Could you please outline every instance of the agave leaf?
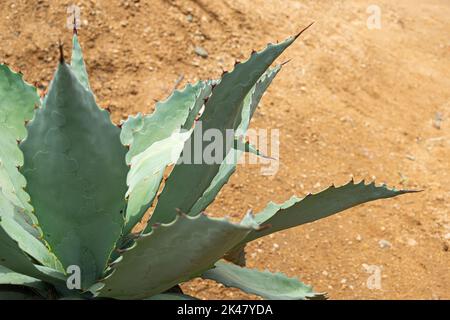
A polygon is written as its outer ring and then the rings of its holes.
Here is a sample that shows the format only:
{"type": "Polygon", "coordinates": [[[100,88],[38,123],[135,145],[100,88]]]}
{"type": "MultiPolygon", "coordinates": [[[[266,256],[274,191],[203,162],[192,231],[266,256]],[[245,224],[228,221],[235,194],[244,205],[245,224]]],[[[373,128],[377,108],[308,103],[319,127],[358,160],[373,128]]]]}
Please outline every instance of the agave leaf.
{"type": "Polygon", "coordinates": [[[5,231],[0,225],[0,265],[12,270],[29,276],[36,277],[39,275],[39,271],[38,271],[30,260],[20,248],[17,242],[12,239],[5,231]]]}
{"type": "Polygon", "coordinates": [[[198,82],[194,85],[189,84],[181,91],[175,90],[167,100],[159,102],[156,105],[154,113],[144,116],[140,113],[136,116],[130,117],[123,123],[121,133],[121,140],[123,144],[130,147],[126,157],[127,164],[130,164],[133,157],[144,151],[154,143],[169,137],[174,133],[185,127],[186,130],[190,130],[194,120],[205,99],[211,93],[211,85],[207,82],[198,82]],[[191,114],[194,118],[189,117],[191,114]]]}
{"type": "Polygon", "coordinates": [[[37,294],[33,289],[25,287],[22,287],[14,285],[1,285],[0,283],[0,300],[39,300],[43,299],[43,297],[37,294]]]}
{"type": "Polygon", "coordinates": [[[194,85],[189,85],[182,91],[176,91],[165,101],[157,103],[156,110],[152,115],[144,116],[139,114],[135,117],[129,117],[122,127],[121,140],[124,145],[129,145],[130,149],[127,155],[127,163],[131,165],[127,180],[129,188],[127,192],[128,202],[124,235],[126,236],[141,219],[143,215],[153,202],[163,177],[164,169],[169,165],[176,162],[182,150],[184,143],[191,133],[191,130],[184,133],[177,132],[183,128],[190,129],[196,116],[204,102],[204,99],[212,92],[210,83],[199,82],[194,85]]]}
{"type": "Polygon", "coordinates": [[[297,279],[288,277],[281,273],[272,273],[268,271],[262,271],[240,267],[235,265],[218,261],[213,269],[206,271],[202,276],[202,278],[216,281],[223,284],[228,287],[233,287],[238,288],[247,293],[258,295],[266,299],[277,300],[294,300],[317,299],[325,299],[324,293],[315,293],[311,286],[306,285],[297,279]]]}
{"type": "Polygon", "coordinates": [[[0,224],[0,265],[15,272],[38,279],[51,283],[59,283],[65,278],[62,274],[54,270],[41,266],[34,265],[30,259],[21,249],[16,241],[6,233],[2,226],[0,224]]]}
{"type": "Polygon", "coordinates": [[[195,121],[198,117],[202,107],[205,105],[205,101],[209,98],[212,92],[213,87],[217,85],[220,82],[217,80],[210,80],[202,82],[201,86],[198,90],[196,101],[194,105],[191,109],[185,122],[182,127],[185,130],[190,130],[193,126],[195,121]]]}
{"type": "Polygon", "coordinates": [[[113,125],[106,110],[100,110],[96,104],[93,94],[83,86],[67,64],[61,62],[58,67],[48,93],[43,102],[43,107],[37,110],[34,118],[27,127],[29,135],[20,145],[25,157],[24,165],[22,171],[28,182],[27,190],[32,197],[35,211],[44,232],[44,237],[60,260],[65,269],[71,265],[79,266],[82,273],[82,287],[86,288],[102,276],[108,259],[123,229],[124,219],[127,168],[125,161],[126,148],[120,143],[120,129],[113,125]]]}
{"type": "MultiPolygon", "coordinates": [[[[255,147],[251,146],[248,142],[244,143],[241,138],[236,138],[234,146],[228,153],[225,159],[220,166],[217,173],[204,193],[196,202],[190,211],[190,214],[196,214],[206,209],[214,200],[221,189],[226,184],[233,173],[235,172],[238,161],[244,152],[248,152],[249,151],[258,155],[263,155],[255,147]]],[[[242,111],[241,122],[236,126],[237,130],[240,134],[245,135],[252,117],[264,93],[270,85],[275,77],[281,69],[281,64],[275,67],[270,69],[260,78],[251,91],[246,97],[244,101],[244,105],[242,111]]]]}
{"type": "Polygon", "coordinates": [[[281,64],[268,69],[261,77],[252,89],[250,93],[246,97],[244,101],[244,107],[242,113],[241,121],[238,125],[236,129],[244,135],[247,131],[251,120],[264,94],[276,76],[282,69],[282,65],[281,64]]]}
{"type": "Polygon", "coordinates": [[[27,133],[24,122],[31,120],[34,114],[34,109],[41,103],[35,88],[24,81],[22,75],[12,72],[7,66],[0,64],[0,221],[1,227],[19,244],[20,248],[44,265],[61,270],[59,261],[38,238],[42,234],[30,203],[30,196],[23,190],[27,182],[17,168],[23,164],[23,155],[17,143],[26,137],[27,133]]]}
{"type": "Polygon", "coordinates": [[[73,72],[76,76],[80,82],[86,89],[90,90],[90,86],[87,72],[82,53],[82,50],[78,40],[78,36],[74,33],[72,42],[73,44],[71,62],[70,66],[73,72]]]}
{"type": "Polygon", "coordinates": [[[0,226],[17,242],[20,248],[34,258],[43,265],[61,272],[65,272],[61,264],[54,254],[39,240],[32,235],[32,234],[28,232],[18,223],[13,218],[9,217],[3,217],[0,222],[0,226]]]}
{"type": "Polygon", "coordinates": [[[0,265],[0,285],[18,285],[30,287],[40,290],[46,290],[46,284],[38,279],[21,274],[13,271],[0,265]]]}
{"type": "Polygon", "coordinates": [[[114,272],[102,281],[105,285],[100,292],[100,296],[122,299],[138,299],[150,297],[165,291],[180,283],[188,280],[199,275],[210,268],[223,254],[245,238],[248,233],[256,227],[253,219],[248,218],[240,224],[235,224],[223,219],[210,218],[201,214],[194,217],[179,214],[172,223],[154,227],[150,233],[139,236],[132,247],[124,251],[121,259],[112,266],[114,272]]]}
{"type": "Polygon", "coordinates": [[[245,242],[252,241],[256,239],[278,231],[294,227],[321,219],[355,206],[367,202],[373,201],[379,199],[389,198],[416,191],[389,189],[384,185],[380,186],[376,186],[374,182],[367,184],[363,181],[354,184],[353,180],[345,185],[338,187],[332,186],[316,194],[310,194],[302,199],[294,197],[282,204],[278,204],[270,202],[265,209],[255,216],[255,219],[259,225],[266,225],[269,227],[257,232],[252,232],[246,237],[245,242]]]}
{"type": "Polygon", "coordinates": [[[295,41],[296,37],[292,37],[276,45],[271,44],[264,50],[254,54],[245,62],[236,65],[233,71],[224,75],[213,91],[205,106],[205,109],[200,119],[202,125],[196,125],[192,134],[183,151],[183,156],[191,159],[188,163],[184,161],[175,166],[166,183],[150,220],[150,224],[159,222],[168,223],[174,219],[177,209],[192,214],[191,209],[208,188],[219,170],[220,166],[232,147],[232,143],[223,143],[216,152],[221,159],[212,163],[207,163],[202,155],[210,143],[203,140],[203,133],[210,129],[218,131],[225,141],[229,130],[237,128],[242,120],[242,111],[245,99],[256,83],[278,56],[295,41]]]}
{"type": "Polygon", "coordinates": [[[177,293],[160,293],[162,294],[158,294],[143,300],[200,300],[196,298],[185,294],[177,293]]]}
{"type": "Polygon", "coordinates": [[[191,131],[181,133],[175,133],[171,136],[165,139],[158,141],[153,144],[146,150],[132,158],[131,163],[131,168],[128,175],[127,182],[129,188],[126,195],[128,199],[127,211],[124,235],[128,235],[131,230],[141,219],[146,210],[153,200],[158,190],[165,168],[169,165],[176,162],[183,148],[185,141],[189,138],[191,131]]]}
{"type": "MultiPolygon", "coordinates": [[[[236,151],[246,152],[265,158],[271,158],[262,152],[255,146],[248,141],[244,140],[240,137],[234,139],[234,145],[233,149],[238,150],[236,151]]],[[[232,152],[232,150],[229,151],[232,152]]]]}
{"type": "Polygon", "coordinates": [[[246,245],[245,243],[243,244],[235,247],[224,255],[223,259],[230,262],[242,267],[246,266],[246,254],[245,249],[246,245]]]}

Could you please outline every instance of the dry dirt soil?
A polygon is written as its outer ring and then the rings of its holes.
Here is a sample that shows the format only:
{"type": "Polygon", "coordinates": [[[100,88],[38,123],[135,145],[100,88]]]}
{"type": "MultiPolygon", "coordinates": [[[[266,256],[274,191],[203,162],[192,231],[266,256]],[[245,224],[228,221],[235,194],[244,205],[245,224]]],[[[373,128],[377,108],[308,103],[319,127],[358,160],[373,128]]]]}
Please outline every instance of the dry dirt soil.
{"type": "MultiPolygon", "coordinates": [[[[312,21],[317,22],[281,57],[280,62],[291,59],[271,86],[252,122],[252,128],[274,128],[280,130],[280,166],[277,175],[267,177],[260,174],[261,165],[241,166],[207,213],[214,215],[229,215],[237,219],[249,209],[261,210],[269,200],[284,201],[293,194],[302,195],[322,189],[333,183],[343,184],[352,176],[386,183],[391,186],[425,190],[419,193],[367,204],[323,220],[279,233],[251,243],[247,249],[249,266],[283,272],[314,285],[316,290],[328,292],[331,299],[450,299],[450,51],[450,4],[449,0],[304,1],[282,0],[178,0],[126,1],[108,0],[86,1],[75,1],[81,9],[80,39],[83,46],[92,85],[100,105],[111,109],[114,121],[118,122],[129,114],[152,111],[156,100],[167,98],[182,74],[184,78],[180,85],[200,79],[219,78],[223,70],[232,69],[235,60],[245,60],[253,49],[262,49],[268,42],[281,40],[297,32],[312,21]],[[381,267],[381,288],[367,288],[368,276],[364,264],[381,267]],[[381,9],[381,29],[369,30],[367,7],[374,3],[381,9]],[[193,51],[198,45],[208,52],[208,58],[201,58],[193,51]]],[[[45,91],[58,60],[57,44],[59,39],[70,49],[71,33],[66,27],[68,1],[45,1],[1,0],[0,21],[0,59],[24,73],[27,80],[45,91]]],[[[208,281],[196,280],[183,285],[184,291],[202,298],[233,299],[253,297],[208,281]]]]}

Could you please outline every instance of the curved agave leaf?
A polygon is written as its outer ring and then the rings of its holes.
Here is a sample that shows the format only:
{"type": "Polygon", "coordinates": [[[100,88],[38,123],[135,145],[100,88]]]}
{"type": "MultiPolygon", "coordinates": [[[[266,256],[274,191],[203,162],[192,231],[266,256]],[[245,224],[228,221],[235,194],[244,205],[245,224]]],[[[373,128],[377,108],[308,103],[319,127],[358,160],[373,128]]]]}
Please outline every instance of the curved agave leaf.
{"type": "Polygon", "coordinates": [[[288,277],[281,273],[272,273],[268,271],[262,271],[240,267],[232,264],[219,261],[215,264],[215,268],[209,270],[202,274],[202,278],[216,281],[223,284],[228,287],[233,287],[238,288],[247,293],[258,295],[266,299],[277,300],[294,300],[317,299],[324,299],[327,297],[322,293],[315,293],[311,286],[306,285],[297,279],[288,277]]]}
{"type": "MultiPolygon", "coordinates": [[[[190,211],[190,214],[196,214],[206,209],[214,200],[222,188],[228,181],[232,174],[235,172],[238,161],[244,152],[249,151],[257,155],[261,155],[259,151],[248,143],[243,143],[240,138],[236,138],[234,148],[230,149],[230,150],[220,167],[217,173],[204,193],[196,202],[190,211]]],[[[255,85],[249,94],[245,98],[242,112],[241,121],[235,129],[243,135],[246,134],[250,121],[264,93],[270,85],[275,77],[281,69],[282,65],[279,65],[266,71],[265,73],[255,85]]]]}
{"type": "Polygon", "coordinates": [[[63,275],[55,270],[40,266],[37,266],[32,263],[30,259],[21,249],[16,241],[6,233],[2,226],[0,224],[0,265],[18,273],[25,275],[51,283],[59,283],[65,279],[63,275]]]}
{"type": "MultiPolygon", "coordinates": [[[[238,151],[250,153],[263,158],[270,159],[272,159],[271,158],[260,151],[256,146],[245,140],[241,137],[239,137],[234,139],[234,144],[233,149],[238,151]]],[[[238,159],[239,161],[239,157],[235,157],[233,157],[238,159]]]]}
{"type": "Polygon", "coordinates": [[[38,279],[21,274],[13,271],[0,265],[0,285],[18,285],[30,287],[40,290],[46,290],[46,284],[38,279]]]}
{"type": "Polygon", "coordinates": [[[281,70],[283,65],[279,65],[268,69],[261,77],[252,89],[250,93],[246,97],[244,101],[244,107],[242,111],[241,121],[238,125],[236,129],[244,135],[247,131],[251,120],[264,94],[274,79],[281,70]]]}
{"type": "Polygon", "coordinates": [[[83,58],[81,47],[78,40],[78,37],[75,33],[72,41],[73,45],[71,63],[70,65],[72,70],[80,82],[86,89],[90,90],[90,86],[87,73],[85,64],[83,58]]]}
{"type": "Polygon", "coordinates": [[[224,255],[223,259],[239,266],[243,267],[245,266],[247,261],[246,258],[246,251],[245,253],[246,242],[242,244],[235,247],[224,255]]]}
{"type": "Polygon", "coordinates": [[[3,216],[2,220],[0,221],[0,225],[18,244],[20,248],[34,258],[40,263],[47,267],[51,268],[64,273],[64,270],[60,262],[57,258],[41,241],[36,238],[30,233],[25,230],[13,217],[7,217],[3,216]]]}
{"type": "Polygon", "coordinates": [[[0,225],[0,265],[4,266],[14,271],[30,276],[36,277],[39,275],[39,271],[35,267],[30,260],[24,253],[20,248],[16,241],[15,241],[6,233],[4,229],[0,225]]]}
{"type": "Polygon", "coordinates": [[[0,300],[40,300],[44,298],[38,294],[33,290],[29,288],[16,286],[14,285],[1,285],[0,283],[0,300]]]}
{"type": "Polygon", "coordinates": [[[315,194],[310,194],[302,199],[294,197],[282,204],[278,204],[270,202],[265,209],[256,215],[255,218],[259,225],[266,225],[270,227],[257,232],[251,232],[244,241],[249,242],[272,233],[282,230],[294,227],[321,219],[355,206],[367,202],[373,201],[379,199],[389,198],[417,191],[389,189],[384,185],[380,186],[376,186],[374,182],[367,184],[363,181],[354,184],[353,180],[343,186],[337,187],[331,186],[325,190],[315,194]]]}
{"type": "Polygon", "coordinates": [[[212,266],[227,251],[245,238],[247,234],[256,228],[252,218],[248,217],[240,224],[235,224],[223,219],[214,219],[201,214],[194,217],[180,215],[171,223],[153,227],[150,233],[138,237],[133,247],[124,251],[122,257],[113,266],[113,273],[102,281],[105,285],[100,292],[100,297],[109,297],[121,299],[138,299],[150,297],[165,291],[180,283],[188,280],[199,275],[212,266]]]}
{"type": "Polygon", "coordinates": [[[192,132],[178,133],[181,128],[191,129],[194,119],[190,115],[197,115],[206,97],[212,92],[210,83],[199,82],[194,85],[187,85],[183,91],[176,91],[165,101],[158,103],[153,114],[146,116],[139,114],[135,117],[129,117],[122,127],[121,140],[124,145],[129,145],[130,149],[126,156],[127,162],[131,167],[127,179],[128,189],[127,193],[128,203],[124,233],[125,237],[137,223],[141,220],[143,215],[151,205],[156,195],[166,167],[172,163],[176,162],[182,150],[184,143],[192,132]]]}
{"type": "Polygon", "coordinates": [[[131,163],[131,167],[127,179],[127,183],[129,188],[126,194],[128,201],[126,220],[124,234],[127,235],[136,224],[141,220],[143,215],[150,205],[156,195],[163,177],[164,171],[167,166],[176,162],[183,148],[185,141],[189,138],[191,131],[183,133],[175,133],[171,136],[165,139],[158,141],[153,144],[146,150],[132,158],[131,163]]]}
{"type": "Polygon", "coordinates": [[[193,206],[209,187],[212,181],[219,171],[220,166],[232,147],[232,143],[223,143],[215,151],[221,159],[212,163],[205,161],[203,154],[208,147],[210,143],[203,140],[203,133],[213,128],[223,138],[227,136],[228,130],[236,129],[242,118],[241,116],[245,98],[260,78],[279,55],[294,42],[298,36],[289,38],[283,42],[275,45],[271,44],[263,51],[255,53],[245,62],[236,65],[233,71],[224,75],[213,91],[205,106],[205,109],[200,119],[202,125],[196,125],[190,139],[186,143],[182,157],[190,158],[190,162],[186,160],[175,166],[165,185],[149,223],[148,229],[152,223],[167,223],[173,220],[178,209],[184,212],[190,213],[193,206]]]}
{"type": "Polygon", "coordinates": [[[26,137],[25,122],[30,120],[33,116],[35,108],[41,103],[35,88],[23,81],[22,75],[13,72],[6,66],[0,63],[0,226],[19,244],[20,248],[44,265],[61,270],[61,266],[58,260],[38,238],[42,234],[32,208],[29,202],[30,198],[24,189],[26,182],[25,178],[20,174],[18,167],[23,165],[23,155],[17,143],[26,137]]]}
{"type": "Polygon", "coordinates": [[[181,91],[175,90],[167,100],[159,102],[156,105],[154,113],[144,116],[140,113],[136,116],[130,117],[123,123],[121,133],[121,142],[130,148],[126,156],[126,161],[129,165],[133,157],[144,151],[154,143],[170,137],[174,132],[178,132],[181,128],[190,129],[199,110],[203,104],[206,97],[210,95],[212,85],[208,82],[198,82],[193,85],[189,84],[181,91]],[[194,120],[189,116],[194,114],[194,120]]]}
{"type": "Polygon", "coordinates": [[[24,165],[22,171],[28,182],[27,190],[33,199],[36,214],[44,231],[44,237],[59,258],[65,268],[71,265],[79,266],[82,273],[82,287],[87,288],[103,275],[109,257],[122,231],[124,219],[127,168],[125,161],[126,148],[120,143],[120,129],[113,125],[106,110],[100,110],[96,104],[93,94],[83,86],[67,64],[60,62],[42,108],[37,110],[34,118],[27,127],[29,135],[20,145],[25,157],[24,165]]]}

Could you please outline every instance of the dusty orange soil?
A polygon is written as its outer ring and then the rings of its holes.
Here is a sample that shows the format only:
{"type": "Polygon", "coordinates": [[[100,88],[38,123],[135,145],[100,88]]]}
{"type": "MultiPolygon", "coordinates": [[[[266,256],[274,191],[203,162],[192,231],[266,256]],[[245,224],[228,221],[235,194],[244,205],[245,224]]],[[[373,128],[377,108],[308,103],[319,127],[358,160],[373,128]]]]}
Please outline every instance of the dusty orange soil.
{"type": "MultiPolygon", "coordinates": [[[[281,136],[280,168],[276,176],[261,177],[259,166],[242,166],[207,212],[214,215],[241,216],[250,208],[257,212],[270,200],[284,201],[294,194],[301,195],[324,188],[332,183],[342,184],[351,177],[373,179],[397,187],[421,189],[425,192],[364,205],[335,216],[256,241],[247,248],[249,266],[283,272],[314,285],[318,291],[327,291],[332,299],[450,299],[450,204],[450,117],[450,3],[446,0],[422,0],[376,1],[381,10],[381,30],[369,30],[366,25],[368,7],[373,1],[351,0],[347,1],[191,0],[117,1],[76,1],[81,8],[82,25],[80,32],[92,85],[101,106],[110,106],[115,121],[137,112],[151,112],[155,102],[168,96],[180,75],[185,75],[182,84],[199,79],[218,78],[223,69],[231,69],[235,60],[244,60],[253,49],[262,49],[267,42],[280,40],[295,33],[311,21],[317,22],[279,61],[292,59],[272,85],[252,123],[252,128],[278,128],[281,136]],[[362,264],[381,266],[381,289],[370,289],[365,285],[369,276],[362,264]],[[193,53],[196,45],[207,49],[208,57],[202,58],[193,53]],[[387,241],[392,245],[381,249],[379,240],[387,241]]],[[[58,38],[70,47],[71,33],[65,27],[69,1],[17,1],[3,0],[0,15],[0,58],[25,74],[27,80],[45,89],[56,66],[58,38]]],[[[185,291],[203,298],[253,298],[235,290],[230,290],[211,282],[197,280],[183,285],[185,291]]]]}

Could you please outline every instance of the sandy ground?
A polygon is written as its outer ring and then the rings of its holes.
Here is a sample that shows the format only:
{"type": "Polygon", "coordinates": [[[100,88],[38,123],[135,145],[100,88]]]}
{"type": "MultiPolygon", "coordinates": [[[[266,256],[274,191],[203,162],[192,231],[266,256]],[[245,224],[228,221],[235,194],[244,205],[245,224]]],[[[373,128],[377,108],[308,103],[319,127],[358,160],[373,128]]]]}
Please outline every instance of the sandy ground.
{"type": "MultiPolygon", "coordinates": [[[[249,266],[283,272],[313,285],[319,291],[327,291],[331,299],[450,299],[450,204],[450,120],[450,2],[446,0],[401,0],[397,1],[377,0],[375,4],[381,9],[381,29],[369,30],[367,9],[374,1],[351,0],[345,1],[235,0],[126,1],[98,0],[75,2],[80,6],[82,25],[79,33],[93,87],[100,105],[111,109],[116,122],[130,114],[153,111],[154,102],[168,96],[182,74],[182,85],[199,79],[218,78],[224,69],[231,69],[235,60],[245,60],[253,49],[261,49],[269,42],[281,40],[297,32],[311,21],[317,22],[279,61],[292,59],[273,83],[252,123],[252,128],[274,128],[280,130],[280,166],[277,174],[269,177],[262,176],[258,165],[241,167],[207,213],[241,217],[248,209],[259,210],[270,200],[284,201],[294,194],[301,195],[324,188],[332,183],[343,184],[352,176],[386,183],[391,186],[424,190],[424,192],[364,205],[326,219],[255,241],[247,249],[249,266]],[[369,275],[363,265],[380,267],[382,288],[367,288],[369,275]],[[198,45],[208,52],[208,58],[200,57],[193,52],[198,45]]],[[[57,62],[57,43],[60,38],[70,49],[71,33],[66,27],[68,1],[18,1],[2,0],[0,14],[0,59],[24,73],[26,79],[43,89],[47,87],[57,62]]],[[[183,285],[185,291],[203,298],[254,298],[234,289],[230,290],[212,282],[196,280],[183,285]]]]}

